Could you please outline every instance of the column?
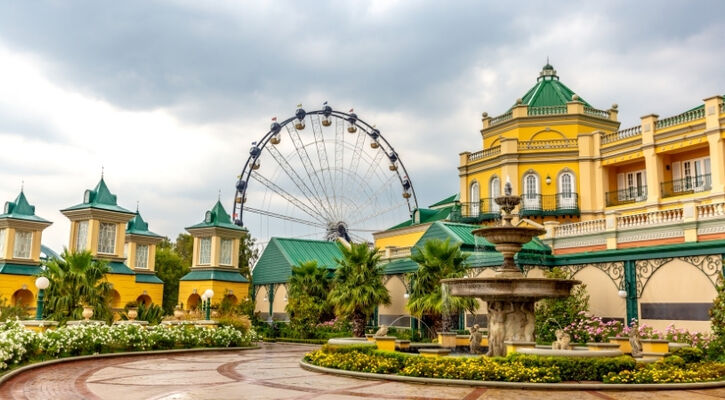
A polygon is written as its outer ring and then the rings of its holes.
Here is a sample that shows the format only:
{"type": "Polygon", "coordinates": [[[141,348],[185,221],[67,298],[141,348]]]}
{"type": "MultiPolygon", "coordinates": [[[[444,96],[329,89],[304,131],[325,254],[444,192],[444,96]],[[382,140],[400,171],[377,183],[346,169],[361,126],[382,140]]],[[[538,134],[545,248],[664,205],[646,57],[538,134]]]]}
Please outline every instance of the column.
{"type": "Polygon", "coordinates": [[[518,195],[522,194],[519,185],[518,159],[511,159],[506,155],[516,155],[518,152],[518,140],[514,138],[500,138],[501,148],[501,153],[503,161],[501,169],[502,189],[506,182],[507,177],[509,178],[512,186],[513,194],[518,195]]]}
{"type": "Polygon", "coordinates": [[[635,265],[635,260],[626,260],[624,263],[624,277],[625,281],[624,284],[626,293],[626,324],[629,325],[632,319],[639,319],[638,310],[637,285],[636,286],[637,281],[635,265]]]}
{"type": "Polygon", "coordinates": [[[711,171],[711,178],[712,186],[711,193],[716,194],[725,194],[725,149],[722,137],[721,139],[719,116],[723,100],[719,95],[704,99],[705,105],[706,134],[708,140],[709,148],[711,171]]]}
{"type": "Polygon", "coordinates": [[[661,189],[660,185],[663,175],[663,164],[661,158],[655,153],[655,144],[654,140],[655,126],[658,115],[652,114],[641,117],[642,131],[642,146],[646,169],[647,189],[647,196],[646,205],[658,205],[661,198],[661,189]]]}

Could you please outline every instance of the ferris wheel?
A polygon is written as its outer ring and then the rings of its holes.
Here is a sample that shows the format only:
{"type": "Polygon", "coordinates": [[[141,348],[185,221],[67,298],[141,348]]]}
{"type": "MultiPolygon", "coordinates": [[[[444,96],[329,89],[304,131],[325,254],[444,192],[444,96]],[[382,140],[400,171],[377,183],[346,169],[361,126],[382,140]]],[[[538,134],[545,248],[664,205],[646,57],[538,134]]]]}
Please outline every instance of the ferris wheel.
{"type": "Polygon", "coordinates": [[[353,111],[343,112],[335,110],[325,103],[322,109],[307,112],[299,104],[293,116],[278,122],[274,117],[269,131],[250,147],[249,156],[237,181],[233,215],[235,224],[247,227],[261,241],[275,236],[333,240],[339,237],[349,241],[369,241],[373,232],[383,230],[411,216],[417,205],[416,195],[406,169],[399,155],[376,127],[360,119],[353,111]]]}

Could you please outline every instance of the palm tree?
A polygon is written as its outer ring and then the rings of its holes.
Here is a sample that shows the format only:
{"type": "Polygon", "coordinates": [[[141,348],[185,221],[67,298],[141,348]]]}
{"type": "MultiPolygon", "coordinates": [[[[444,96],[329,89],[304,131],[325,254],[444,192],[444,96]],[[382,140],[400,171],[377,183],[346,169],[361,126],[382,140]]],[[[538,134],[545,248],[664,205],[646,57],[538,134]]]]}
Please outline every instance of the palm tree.
{"type": "Polygon", "coordinates": [[[51,319],[58,321],[77,320],[82,318],[83,304],[94,308],[94,319],[110,320],[112,315],[110,305],[112,286],[105,278],[105,274],[111,271],[106,260],[94,260],[92,254],[88,251],[76,253],[65,249],[60,259],[52,259],[46,263],[43,271],[40,275],[48,278],[51,282],[50,286],[46,289],[45,312],[51,319]]]}
{"type": "Polygon", "coordinates": [[[331,308],[327,299],[330,286],[330,279],[327,269],[318,267],[317,261],[308,261],[292,267],[292,273],[288,285],[288,301],[286,309],[290,317],[290,326],[304,337],[312,333],[312,327],[322,321],[332,318],[331,308]]]}
{"type": "Polygon", "coordinates": [[[373,314],[376,307],[381,304],[390,304],[390,296],[381,279],[382,269],[378,264],[380,258],[377,248],[371,248],[365,243],[356,244],[351,243],[349,248],[341,244],[339,246],[343,257],[337,260],[338,267],[335,273],[332,289],[327,297],[338,315],[349,318],[353,326],[354,336],[361,337],[365,334],[365,324],[368,318],[373,314]]]}
{"type": "Polygon", "coordinates": [[[461,253],[460,244],[451,244],[449,238],[445,241],[437,239],[432,239],[425,242],[422,248],[417,246],[412,253],[411,259],[420,265],[418,270],[410,274],[411,290],[407,306],[411,314],[420,318],[427,317],[433,324],[434,330],[438,332],[452,330],[452,317],[465,309],[472,312],[477,308],[477,302],[474,298],[454,297],[445,296],[441,283],[443,279],[464,277],[466,272],[465,261],[469,255],[461,253]]]}

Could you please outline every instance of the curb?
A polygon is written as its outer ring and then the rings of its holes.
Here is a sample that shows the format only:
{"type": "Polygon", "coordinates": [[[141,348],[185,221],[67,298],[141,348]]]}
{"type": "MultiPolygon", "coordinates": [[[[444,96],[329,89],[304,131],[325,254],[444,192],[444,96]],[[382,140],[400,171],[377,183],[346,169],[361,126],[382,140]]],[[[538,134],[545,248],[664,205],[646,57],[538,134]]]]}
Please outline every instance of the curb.
{"type": "Polygon", "coordinates": [[[157,355],[183,353],[210,352],[242,351],[260,349],[259,345],[247,347],[225,347],[203,348],[179,349],[144,351],[131,352],[109,353],[96,354],[79,356],[67,357],[37,362],[23,366],[0,375],[0,386],[4,385],[9,380],[25,372],[52,365],[70,362],[97,359],[151,355],[157,355]]]}
{"type": "Polygon", "coordinates": [[[569,383],[529,383],[449,379],[439,378],[427,378],[362,372],[342,370],[316,366],[300,360],[299,364],[301,368],[309,371],[365,379],[375,379],[408,383],[433,384],[451,386],[481,386],[506,389],[566,390],[589,390],[606,391],[637,390],[687,390],[717,388],[725,387],[725,380],[693,383],[634,384],[620,384],[586,383],[577,384],[569,383]]]}

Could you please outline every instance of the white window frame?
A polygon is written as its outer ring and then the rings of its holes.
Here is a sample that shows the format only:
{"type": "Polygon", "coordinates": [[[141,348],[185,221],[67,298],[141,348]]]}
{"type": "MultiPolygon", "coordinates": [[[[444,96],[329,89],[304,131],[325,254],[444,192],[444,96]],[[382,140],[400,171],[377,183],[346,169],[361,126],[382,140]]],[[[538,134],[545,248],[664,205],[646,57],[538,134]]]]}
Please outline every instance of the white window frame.
{"type": "Polygon", "coordinates": [[[541,209],[540,184],[539,176],[534,173],[526,173],[523,178],[523,194],[522,198],[524,209],[532,209],[536,210],[541,209]],[[533,191],[529,190],[529,181],[533,182],[534,189],[533,191]]]}
{"type": "Polygon", "coordinates": [[[80,252],[86,250],[87,248],[89,222],[87,219],[83,221],[78,221],[76,226],[75,239],[75,245],[74,252],[80,252]]]}
{"type": "Polygon", "coordinates": [[[576,202],[575,177],[573,173],[568,171],[566,171],[559,174],[557,181],[558,188],[557,197],[557,204],[559,208],[569,209],[576,207],[576,202]],[[568,184],[564,181],[568,177],[568,184]]]}
{"type": "Polygon", "coordinates": [[[481,201],[480,192],[480,187],[478,181],[473,181],[470,186],[470,194],[469,199],[471,207],[470,208],[470,214],[474,217],[479,215],[480,209],[480,199],[481,201]]]}
{"type": "Polygon", "coordinates": [[[490,206],[491,212],[496,213],[500,212],[500,206],[493,200],[497,197],[501,196],[501,179],[497,176],[492,176],[490,183],[490,192],[489,190],[490,198],[490,206]]]}
{"type": "Polygon", "coordinates": [[[149,246],[144,244],[137,244],[135,254],[135,268],[140,269],[149,269],[148,256],[149,258],[149,246]]]}
{"type": "Polygon", "coordinates": [[[228,239],[222,238],[220,246],[220,265],[231,266],[233,265],[233,247],[234,239],[228,239]]]}
{"type": "Polygon", "coordinates": [[[673,192],[690,192],[688,191],[700,192],[705,191],[709,187],[703,177],[711,174],[711,162],[709,156],[708,156],[673,162],[671,166],[672,170],[673,192]]]}
{"type": "Polygon", "coordinates": [[[15,232],[13,254],[13,258],[18,259],[31,259],[33,240],[33,231],[16,230],[15,232]]]}
{"type": "Polygon", "coordinates": [[[98,237],[97,252],[100,254],[116,254],[116,248],[115,246],[116,242],[117,224],[111,223],[105,223],[101,222],[99,225],[98,237]]]}
{"type": "Polygon", "coordinates": [[[199,248],[198,265],[211,265],[211,245],[212,237],[200,237],[199,240],[199,248]]]}
{"type": "Polygon", "coordinates": [[[0,231],[0,258],[4,258],[5,256],[6,245],[7,233],[7,228],[1,228],[0,231]]]}

